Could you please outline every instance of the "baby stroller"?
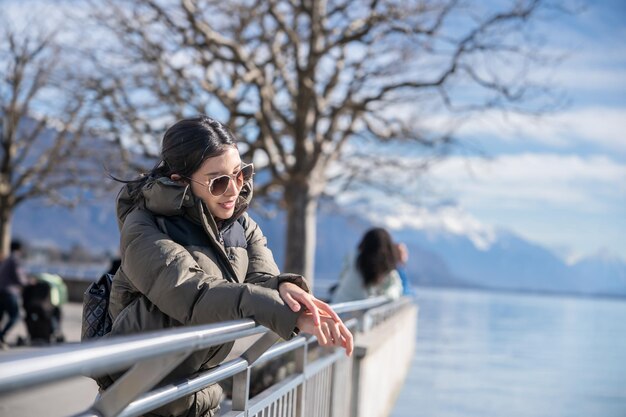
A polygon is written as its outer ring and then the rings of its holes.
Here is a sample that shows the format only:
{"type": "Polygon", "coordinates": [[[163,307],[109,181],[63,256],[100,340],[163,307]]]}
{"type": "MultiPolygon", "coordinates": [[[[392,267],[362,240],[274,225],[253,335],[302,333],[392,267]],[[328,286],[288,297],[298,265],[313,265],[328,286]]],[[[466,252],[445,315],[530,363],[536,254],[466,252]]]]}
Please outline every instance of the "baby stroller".
{"type": "MultiPolygon", "coordinates": [[[[31,345],[38,345],[65,341],[64,337],[61,331],[61,305],[67,301],[67,289],[61,278],[57,275],[42,273],[36,276],[38,282],[25,286],[22,293],[23,299],[23,306],[25,313],[25,323],[27,328],[29,339],[31,345]]],[[[18,340],[18,344],[25,344],[25,340],[18,340]]]]}

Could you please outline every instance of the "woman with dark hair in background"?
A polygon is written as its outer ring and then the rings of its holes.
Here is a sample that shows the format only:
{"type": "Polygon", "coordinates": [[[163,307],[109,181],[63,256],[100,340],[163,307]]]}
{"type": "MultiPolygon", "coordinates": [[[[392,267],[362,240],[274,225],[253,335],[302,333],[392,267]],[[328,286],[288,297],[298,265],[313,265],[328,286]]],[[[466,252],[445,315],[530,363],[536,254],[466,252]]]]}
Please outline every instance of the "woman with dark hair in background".
{"type": "Polygon", "coordinates": [[[397,258],[397,251],[394,243],[388,231],[382,228],[373,228],[366,232],[359,244],[356,257],[351,256],[342,271],[338,285],[332,296],[332,302],[336,303],[356,300],[379,296],[386,296],[392,299],[398,299],[402,294],[402,283],[396,270],[397,258]]]}
{"type": "MultiPolygon", "coordinates": [[[[118,196],[117,211],[121,237],[120,245],[121,265],[113,279],[109,307],[113,321],[112,336],[186,325],[197,325],[244,318],[250,318],[274,331],[286,340],[300,331],[316,335],[321,345],[343,347],[350,356],[353,346],[352,335],[332,309],[312,295],[304,278],[295,274],[281,274],[260,228],[246,212],[252,195],[253,166],[241,161],[234,136],[224,125],[206,116],[180,120],[167,130],[163,138],[160,163],[147,175],[126,183],[118,196]]],[[[222,390],[216,383],[192,395],[173,402],[148,414],[152,416],[213,416],[219,408],[222,390]]],[[[232,342],[192,354],[161,383],[169,383],[221,363],[232,348],[232,342]]],[[[102,389],[106,389],[120,375],[110,375],[96,379],[102,389]]]]}

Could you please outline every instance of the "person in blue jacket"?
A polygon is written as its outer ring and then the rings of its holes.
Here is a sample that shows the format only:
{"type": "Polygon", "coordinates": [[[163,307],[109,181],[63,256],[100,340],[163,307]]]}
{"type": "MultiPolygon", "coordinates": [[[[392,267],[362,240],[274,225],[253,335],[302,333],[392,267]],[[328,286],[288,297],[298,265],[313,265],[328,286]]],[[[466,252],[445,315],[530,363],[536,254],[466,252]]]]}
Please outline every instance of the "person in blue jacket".
{"type": "Polygon", "coordinates": [[[416,295],[407,276],[406,270],[406,266],[409,256],[408,249],[404,243],[396,243],[395,247],[397,260],[396,269],[400,277],[402,284],[402,295],[409,296],[416,295]]]}

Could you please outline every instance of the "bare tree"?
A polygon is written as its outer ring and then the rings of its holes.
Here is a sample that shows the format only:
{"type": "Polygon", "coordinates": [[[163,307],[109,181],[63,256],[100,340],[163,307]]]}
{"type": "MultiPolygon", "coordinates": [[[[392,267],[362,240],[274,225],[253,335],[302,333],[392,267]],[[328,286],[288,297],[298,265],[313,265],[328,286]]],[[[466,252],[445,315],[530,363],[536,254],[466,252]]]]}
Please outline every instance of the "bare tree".
{"type": "Polygon", "coordinates": [[[74,205],[78,202],[83,190],[93,191],[102,188],[104,174],[99,157],[104,157],[105,143],[90,136],[89,123],[90,106],[93,101],[93,91],[82,78],[77,77],[78,67],[71,68],[62,48],[56,42],[54,33],[43,34],[33,25],[27,32],[12,28],[4,18],[0,36],[0,257],[7,255],[11,238],[11,223],[15,209],[25,201],[35,199],[54,204],[74,205]]]}
{"type": "Polygon", "coordinates": [[[149,154],[155,155],[155,141],[166,125],[186,115],[208,113],[226,122],[244,143],[244,157],[255,161],[262,171],[254,193],[277,200],[287,213],[286,269],[312,277],[315,241],[316,214],[319,199],[327,193],[331,182],[338,180],[345,185],[362,181],[386,187],[388,175],[370,175],[399,162],[375,153],[381,143],[404,142],[422,150],[421,159],[404,167],[412,175],[420,171],[452,141],[449,127],[439,132],[425,127],[428,116],[442,111],[474,112],[496,107],[505,110],[541,111],[537,100],[544,92],[527,77],[528,71],[543,59],[532,31],[534,20],[549,8],[543,0],[522,0],[507,2],[498,9],[480,10],[481,2],[449,0],[264,0],[248,1],[196,0],[110,0],[94,3],[94,16],[101,27],[107,28],[115,42],[106,44],[98,58],[105,76],[99,91],[108,97],[102,102],[111,128],[149,154]]]}

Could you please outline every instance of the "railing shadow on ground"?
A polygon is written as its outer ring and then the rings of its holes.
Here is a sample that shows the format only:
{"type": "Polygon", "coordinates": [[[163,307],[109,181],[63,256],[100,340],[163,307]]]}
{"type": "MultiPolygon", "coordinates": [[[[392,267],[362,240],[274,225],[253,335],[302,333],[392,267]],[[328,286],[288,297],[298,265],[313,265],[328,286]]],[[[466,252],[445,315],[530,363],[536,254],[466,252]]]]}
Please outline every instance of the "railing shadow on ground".
{"type": "MultiPolygon", "coordinates": [[[[0,359],[0,393],[13,392],[82,375],[95,376],[128,369],[124,376],[103,393],[89,408],[75,416],[137,416],[217,382],[232,381],[231,400],[224,402],[221,415],[229,417],[241,416],[360,417],[385,417],[390,413],[413,356],[417,315],[417,307],[408,297],[391,303],[383,297],[333,305],[334,309],[344,317],[348,326],[355,335],[356,350],[352,358],[348,358],[342,349],[321,348],[314,337],[299,336],[289,341],[273,344],[278,336],[248,319],[203,326],[188,327],[53,347],[34,351],[4,354],[0,359]],[[229,360],[210,370],[172,384],[153,389],[159,381],[193,351],[255,335],[262,337],[239,357],[229,360]],[[272,362],[280,362],[284,376],[271,378],[270,384],[257,393],[251,385],[251,374],[272,362]]],[[[270,368],[275,375],[276,368],[270,368]]]]}

